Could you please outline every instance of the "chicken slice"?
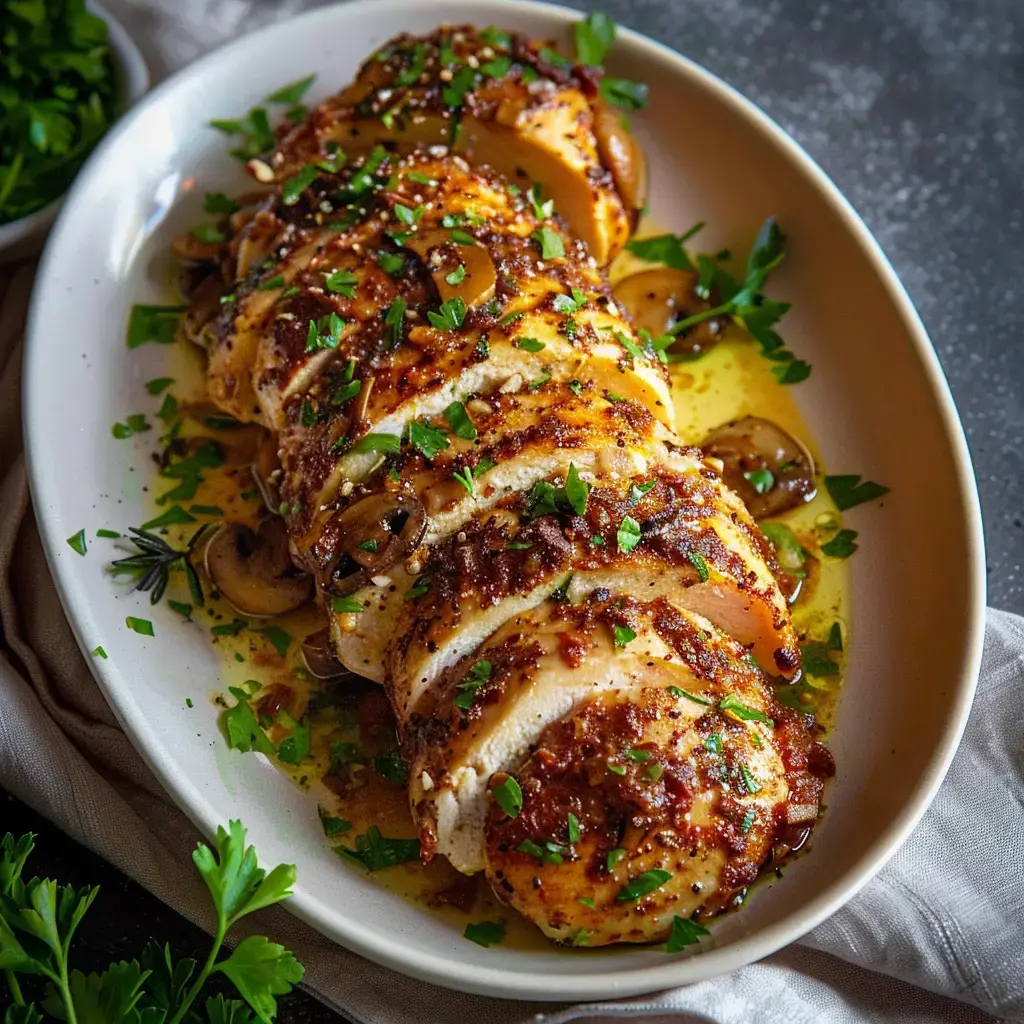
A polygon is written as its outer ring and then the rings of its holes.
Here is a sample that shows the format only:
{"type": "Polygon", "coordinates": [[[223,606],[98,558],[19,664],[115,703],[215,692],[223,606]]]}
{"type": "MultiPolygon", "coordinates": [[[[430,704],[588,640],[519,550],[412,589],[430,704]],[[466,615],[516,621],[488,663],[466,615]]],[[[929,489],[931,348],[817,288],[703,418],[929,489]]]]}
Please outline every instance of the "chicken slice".
{"type": "Polygon", "coordinates": [[[489,779],[497,771],[514,771],[526,760],[547,724],[562,718],[576,706],[610,691],[673,686],[676,699],[705,705],[715,701],[703,692],[711,685],[724,692],[746,684],[751,671],[744,647],[721,636],[707,620],[676,608],[666,598],[643,602],[598,591],[577,606],[549,601],[509,621],[478,649],[442,675],[402,726],[402,740],[411,769],[410,803],[420,827],[423,849],[445,855],[459,870],[469,873],[483,869],[483,833],[489,779]],[[723,649],[731,652],[728,658],[718,656],[723,649]]]}
{"type": "MultiPolygon", "coordinates": [[[[544,729],[530,758],[514,773],[523,806],[491,800],[485,829],[487,876],[495,891],[552,939],[587,946],[665,940],[677,919],[706,918],[740,901],[774,848],[782,852],[799,843],[819,814],[823,782],[833,771],[833,762],[796,711],[780,708],[734,645],[719,636],[693,640],[729,668],[699,693],[708,705],[652,685],[602,692],[544,729]]],[[[508,776],[501,772],[491,778],[491,788],[509,792],[508,776]]]]}
{"type": "Polygon", "coordinates": [[[352,84],[324,102],[282,139],[271,163],[279,181],[294,175],[326,154],[331,144],[352,155],[381,144],[398,153],[443,144],[478,167],[488,167],[525,189],[532,182],[540,183],[575,235],[583,240],[598,263],[606,266],[625,243],[643,205],[646,173],[641,155],[620,117],[609,111],[594,86],[591,72],[586,80],[571,70],[555,67],[541,56],[541,46],[518,35],[480,33],[471,27],[444,28],[423,38],[400,35],[364,63],[352,84]]]}

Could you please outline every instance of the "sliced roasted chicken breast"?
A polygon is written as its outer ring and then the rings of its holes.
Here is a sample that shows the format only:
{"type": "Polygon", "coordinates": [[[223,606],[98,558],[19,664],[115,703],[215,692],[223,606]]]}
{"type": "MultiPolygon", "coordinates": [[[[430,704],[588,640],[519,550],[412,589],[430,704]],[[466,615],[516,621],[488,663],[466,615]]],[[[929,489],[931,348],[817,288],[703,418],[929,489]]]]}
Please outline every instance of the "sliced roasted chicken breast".
{"type": "Polygon", "coordinates": [[[352,84],[324,102],[282,139],[270,163],[280,181],[329,156],[332,145],[349,154],[365,152],[380,143],[399,153],[440,144],[477,166],[491,168],[524,191],[534,183],[544,191],[537,203],[552,200],[574,236],[583,240],[598,263],[605,266],[624,245],[645,201],[646,174],[642,156],[619,115],[609,110],[595,87],[594,72],[555,66],[541,55],[542,45],[515,34],[481,32],[469,26],[443,28],[426,37],[398,36],[364,63],[352,84]]]}

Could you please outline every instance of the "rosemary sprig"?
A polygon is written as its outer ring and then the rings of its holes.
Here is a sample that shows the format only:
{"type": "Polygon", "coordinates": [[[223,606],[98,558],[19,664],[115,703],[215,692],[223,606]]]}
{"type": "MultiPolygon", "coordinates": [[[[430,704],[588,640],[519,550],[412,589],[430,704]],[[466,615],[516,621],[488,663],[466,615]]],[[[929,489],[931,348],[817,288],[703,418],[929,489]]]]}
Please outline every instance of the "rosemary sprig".
{"type": "Polygon", "coordinates": [[[140,552],[111,562],[111,572],[115,574],[131,574],[137,577],[132,589],[149,593],[151,604],[157,604],[167,590],[171,570],[180,562],[185,574],[193,602],[199,607],[205,604],[200,578],[189,560],[199,538],[207,528],[205,524],[193,535],[184,549],[175,549],[160,537],[140,528],[129,528],[130,540],[140,552]]]}

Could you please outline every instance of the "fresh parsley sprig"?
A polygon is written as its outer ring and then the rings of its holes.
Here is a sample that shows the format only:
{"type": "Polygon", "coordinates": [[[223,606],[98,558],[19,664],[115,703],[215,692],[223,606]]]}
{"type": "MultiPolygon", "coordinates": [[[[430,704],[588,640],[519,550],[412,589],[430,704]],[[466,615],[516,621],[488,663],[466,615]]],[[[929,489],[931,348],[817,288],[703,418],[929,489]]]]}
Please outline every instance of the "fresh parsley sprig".
{"type": "Polygon", "coordinates": [[[205,1021],[209,1024],[271,1024],[277,1011],[276,996],[285,994],[303,978],[304,970],[290,951],[262,936],[247,936],[224,959],[218,959],[227,933],[240,918],[286,899],[295,880],[295,865],[279,865],[268,873],[259,866],[254,849],[246,844],[246,831],[239,821],[231,821],[228,830],[219,827],[212,849],[201,842],[192,857],[210,892],[217,918],[212,948],[200,970],[193,959],[174,960],[170,948],[151,941],[137,960],[114,963],[102,973],[88,975],[69,967],[69,952],[76,930],[98,894],[98,887],[59,886],[53,879],[23,879],[24,866],[35,845],[31,833],[16,840],[8,833],[0,843],[0,962],[13,1003],[4,1019],[12,1024],[38,1024],[44,1019],[37,1004],[25,1000],[18,978],[25,975],[46,978],[48,986],[40,1007],[48,1014],[72,1024],[178,1024],[205,1021]],[[208,978],[218,972],[230,980],[243,1000],[207,999],[202,1017],[193,1008],[208,978]]]}

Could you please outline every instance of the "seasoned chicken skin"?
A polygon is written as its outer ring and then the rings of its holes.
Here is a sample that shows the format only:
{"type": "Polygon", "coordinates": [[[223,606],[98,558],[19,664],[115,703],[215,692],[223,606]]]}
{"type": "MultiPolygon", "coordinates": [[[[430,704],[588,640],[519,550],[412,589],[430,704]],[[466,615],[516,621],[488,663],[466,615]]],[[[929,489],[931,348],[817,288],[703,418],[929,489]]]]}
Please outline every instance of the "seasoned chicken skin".
{"type": "Polygon", "coordinates": [[[313,576],[339,658],[347,668],[382,683],[396,715],[424,857],[445,856],[463,873],[485,872],[496,892],[555,940],[594,945],[661,940],[678,917],[711,916],[742,895],[770,855],[797,845],[816,819],[831,762],[808,717],[778,706],[771,686],[798,677],[801,656],[772,553],[744,504],[721,480],[720,465],[675,435],[664,353],[619,310],[601,268],[628,232],[628,205],[602,163],[601,113],[588,75],[549,66],[525,40],[446,29],[426,39],[398,38],[364,66],[355,83],[283,136],[272,161],[273,190],[247,199],[229,221],[230,241],[204,255],[217,263],[195,293],[184,331],[207,351],[209,397],[232,416],[267,428],[257,472],[271,510],[284,518],[294,563],[313,576]],[[572,199],[580,175],[589,182],[586,202],[572,199]],[[458,105],[445,92],[463,82],[458,105]]]}
{"type": "Polygon", "coordinates": [[[444,28],[426,37],[398,36],[366,61],[352,84],[313,110],[312,114],[282,139],[271,163],[279,181],[294,174],[333,144],[348,154],[364,153],[380,143],[404,154],[427,145],[445,145],[475,166],[488,167],[525,190],[533,181],[543,185],[545,201],[551,199],[575,236],[582,239],[598,263],[605,266],[624,245],[644,203],[645,173],[640,153],[617,113],[609,109],[599,94],[593,69],[556,66],[542,54],[542,46],[519,35],[460,26],[444,28]]]}

